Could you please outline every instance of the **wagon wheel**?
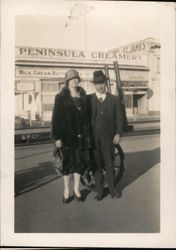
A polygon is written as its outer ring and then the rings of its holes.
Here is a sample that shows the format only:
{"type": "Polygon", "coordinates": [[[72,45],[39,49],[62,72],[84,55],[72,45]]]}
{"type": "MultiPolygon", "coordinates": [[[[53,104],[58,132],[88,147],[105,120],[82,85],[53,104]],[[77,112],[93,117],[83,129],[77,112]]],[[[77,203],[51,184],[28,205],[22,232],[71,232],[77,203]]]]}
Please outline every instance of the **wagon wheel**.
{"type": "Polygon", "coordinates": [[[115,182],[116,184],[122,179],[124,171],[125,171],[124,162],[125,155],[121,146],[118,144],[117,146],[116,144],[115,151],[115,158],[114,162],[115,178],[115,182]]]}
{"type": "MultiPolygon", "coordinates": [[[[117,183],[122,179],[125,168],[124,167],[124,160],[125,156],[123,150],[119,144],[117,146],[116,144],[115,151],[114,168],[115,174],[115,183],[117,183]]],[[[83,185],[87,187],[92,189],[92,187],[94,187],[95,182],[93,172],[92,174],[91,167],[89,172],[89,170],[87,171],[82,175],[80,180],[81,180],[82,185],[83,185]]],[[[105,179],[105,181],[105,187],[107,184],[105,179]]],[[[102,171],[105,173],[105,170],[102,171]]]]}
{"type": "Polygon", "coordinates": [[[85,186],[90,189],[93,189],[95,185],[95,182],[94,177],[92,171],[88,172],[87,172],[82,175],[80,179],[82,185],[85,186]]]}

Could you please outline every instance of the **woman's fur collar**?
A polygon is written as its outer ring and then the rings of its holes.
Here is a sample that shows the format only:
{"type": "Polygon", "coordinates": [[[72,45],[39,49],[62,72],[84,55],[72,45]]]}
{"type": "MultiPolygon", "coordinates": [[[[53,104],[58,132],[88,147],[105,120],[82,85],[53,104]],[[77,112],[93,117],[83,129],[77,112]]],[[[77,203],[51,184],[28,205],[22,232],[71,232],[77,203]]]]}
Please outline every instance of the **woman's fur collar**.
{"type": "MultiPolygon", "coordinates": [[[[60,94],[64,96],[66,96],[70,95],[70,92],[67,86],[64,86],[61,91],[60,94]]],[[[81,87],[79,85],[78,87],[78,91],[80,94],[80,96],[85,96],[86,94],[85,90],[81,87]]]]}

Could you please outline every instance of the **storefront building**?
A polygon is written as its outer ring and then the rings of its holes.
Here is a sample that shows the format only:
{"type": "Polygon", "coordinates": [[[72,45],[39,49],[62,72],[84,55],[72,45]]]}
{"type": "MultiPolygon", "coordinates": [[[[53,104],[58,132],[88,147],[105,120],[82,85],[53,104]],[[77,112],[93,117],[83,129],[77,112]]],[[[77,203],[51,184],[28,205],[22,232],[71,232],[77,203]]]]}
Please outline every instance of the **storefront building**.
{"type": "MultiPolygon", "coordinates": [[[[132,89],[133,94],[132,103],[134,117],[136,113],[137,114],[137,118],[142,113],[141,108],[143,109],[144,105],[141,105],[141,102],[143,102],[143,98],[147,98],[147,111],[146,115],[149,116],[153,116],[159,118],[160,112],[160,46],[161,48],[160,43],[158,39],[150,38],[146,38],[146,39],[115,49],[109,51],[112,52],[130,55],[137,54],[139,58],[143,58],[145,62],[144,63],[148,68],[149,70],[148,75],[147,90],[142,98],[141,93],[140,95],[136,88],[138,86],[139,87],[139,85],[136,80],[135,84],[137,85],[137,86],[133,86],[133,91],[132,89]]],[[[130,82],[126,83],[127,82],[123,82],[123,87],[124,91],[129,85],[130,87],[130,82]]]]}
{"type": "Polygon", "coordinates": [[[59,92],[64,85],[63,83],[65,73],[68,69],[73,68],[79,71],[81,78],[81,86],[84,87],[88,94],[94,92],[94,87],[91,82],[94,70],[104,70],[105,65],[108,65],[110,81],[111,92],[115,94],[116,85],[116,81],[113,62],[117,61],[119,66],[120,76],[124,93],[126,109],[128,118],[132,119],[136,119],[140,116],[154,115],[159,114],[159,87],[160,83],[159,79],[160,61],[160,46],[159,42],[151,38],[116,49],[110,50],[106,52],[96,51],[86,51],[44,48],[20,47],[16,47],[15,70],[15,91],[16,111],[15,115],[19,117],[29,117],[33,120],[39,119],[45,121],[50,121],[54,102],[55,95],[59,92]]]}

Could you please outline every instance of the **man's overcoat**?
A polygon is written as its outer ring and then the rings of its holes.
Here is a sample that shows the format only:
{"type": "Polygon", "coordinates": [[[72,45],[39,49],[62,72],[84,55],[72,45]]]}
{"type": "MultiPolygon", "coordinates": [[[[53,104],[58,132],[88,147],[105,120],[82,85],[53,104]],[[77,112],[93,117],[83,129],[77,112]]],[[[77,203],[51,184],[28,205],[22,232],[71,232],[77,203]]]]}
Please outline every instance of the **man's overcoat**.
{"type": "MultiPolygon", "coordinates": [[[[104,113],[105,119],[107,123],[107,128],[108,128],[105,132],[109,134],[109,136],[113,138],[115,134],[119,134],[121,137],[123,133],[123,116],[119,97],[113,95],[109,93],[107,93],[103,104],[104,106],[104,113]]],[[[87,98],[88,113],[89,127],[91,132],[92,138],[93,139],[95,135],[96,131],[95,127],[96,127],[97,107],[97,103],[98,99],[95,93],[94,94],[88,95],[87,98]]]]}
{"type": "MultiPolygon", "coordinates": [[[[80,117],[78,117],[78,113],[73,101],[73,100],[67,87],[64,87],[60,93],[56,95],[55,100],[52,117],[52,137],[55,141],[57,140],[61,140],[63,145],[63,147],[68,146],[74,146],[77,140],[79,134],[82,134],[81,135],[84,140],[85,137],[85,144],[87,143],[88,132],[87,125],[88,124],[87,119],[87,112],[86,97],[85,92],[83,88],[79,87],[78,90],[80,93],[80,98],[82,109],[82,116],[80,121],[80,117]],[[80,128],[80,124],[81,122],[81,126],[80,128]]],[[[88,145],[83,145],[86,147],[88,145]]]]}

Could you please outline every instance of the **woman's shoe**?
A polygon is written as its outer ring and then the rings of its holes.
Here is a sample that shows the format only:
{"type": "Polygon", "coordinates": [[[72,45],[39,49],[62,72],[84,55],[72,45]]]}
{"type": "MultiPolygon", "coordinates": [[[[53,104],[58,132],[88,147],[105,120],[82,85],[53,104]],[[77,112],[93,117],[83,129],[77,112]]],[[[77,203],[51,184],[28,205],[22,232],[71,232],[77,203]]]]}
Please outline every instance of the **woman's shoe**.
{"type": "Polygon", "coordinates": [[[63,197],[63,201],[62,199],[63,203],[68,204],[69,202],[69,198],[67,198],[63,197]]]}
{"type": "Polygon", "coordinates": [[[83,200],[82,196],[78,197],[74,191],[73,192],[74,198],[78,201],[83,201],[83,200]]]}

